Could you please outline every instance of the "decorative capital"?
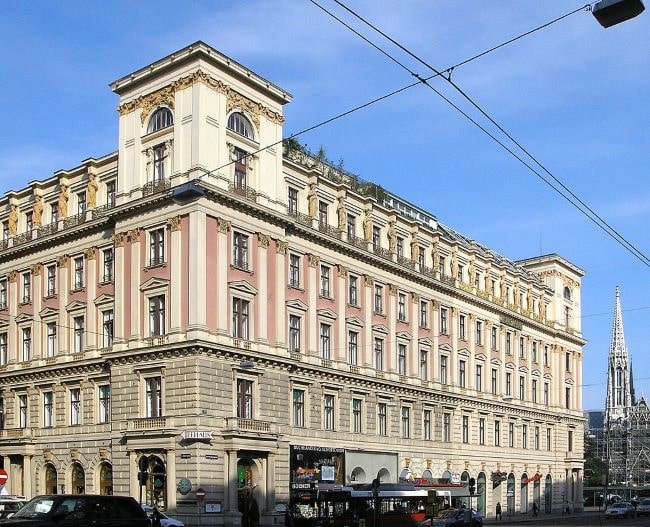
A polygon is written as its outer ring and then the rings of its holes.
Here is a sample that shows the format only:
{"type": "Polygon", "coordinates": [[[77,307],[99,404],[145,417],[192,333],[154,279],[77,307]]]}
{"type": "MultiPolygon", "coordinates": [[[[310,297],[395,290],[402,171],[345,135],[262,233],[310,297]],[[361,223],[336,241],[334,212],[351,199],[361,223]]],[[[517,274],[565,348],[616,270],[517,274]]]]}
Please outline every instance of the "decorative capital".
{"type": "Polygon", "coordinates": [[[166,223],[169,230],[173,232],[175,231],[179,231],[181,228],[181,217],[179,216],[173,216],[175,217],[168,218],[166,223]]]}
{"type": "Polygon", "coordinates": [[[15,283],[17,279],[17,271],[13,270],[9,272],[7,276],[10,283],[15,283]]]}
{"type": "Polygon", "coordinates": [[[69,259],[69,255],[63,255],[58,257],[56,261],[58,269],[59,268],[67,268],[69,259]]]}
{"type": "Polygon", "coordinates": [[[92,248],[87,248],[84,252],[84,256],[86,260],[94,260],[96,257],[97,252],[97,248],[95,247],[90,247],[92,248]]]}
{"type": "Polygon", "coordinates": [[[43,267],[42,264],[39,263],[31,266],[31,272],[33,276],[39,276],[41,275],[42,267],[43,267]]]}
{"type": "Polygon", "coordinates": [[[265,234],[259,233],[257,233],[258,247],[263,248],[268,248],[270,244],[271,238],[270,236],[265,234]]]}
{"type": "Polygon", "coordinates": [[[129,230],[128,232],[128,236],[131,242],[133,243],[140,242],[141,230],[140,228],[135,228],[137,229],[129,230]]]}
{"type": "Polygon", "coordinates": [[[112,243],[113,242],[116,247],[123,247],[124,245],[126,234],[124,233],[116,233],[111,236],[112,243]]]}
{"type": "Polygon", "coordinates": [[[230,232],[232,224],[230,221],[225,220],[221,218],[216,218],[217,224],[217,232],[220,233],[226,234],[230,232]]]}
{"type": "Polygon", "coordinates": [[[415,303],[419,303],[420,301],[420,295],[414,292],[411,292],[412,302],[415,303]]]}
{"type": "Polygon", "coordinates": [[[338,272],[338,276],[343,278],[346,277],[347,277],[348,272],[347,268],[342,265],[338,264],[337,267],[338,272]]]}
{"type": "Polygon", "coordinates": [[[288,242],[280,240],[276,240],[276,250],[277,254],[279,254],[286,255],[288,250],[288,242]]]}
{"type": "Polygon", "coordinates": [[[395,296],[397,293],[397,286],[393,284],[389,284],[388,287],[389,294],[395,296]]]}
{"type": "Polygon", "coordinates": [[[365,286],[369,287],[373,287],[374,283],[374,280],[372,276],[368,275],[364,275],[364,280],[365,286]]]}
{"type": "Polygon", "coordinates": [[[311,267],[318,267],[318,266],[320,262],[320,257],[312,254],[308,254],[308,265],[311,267]]]}

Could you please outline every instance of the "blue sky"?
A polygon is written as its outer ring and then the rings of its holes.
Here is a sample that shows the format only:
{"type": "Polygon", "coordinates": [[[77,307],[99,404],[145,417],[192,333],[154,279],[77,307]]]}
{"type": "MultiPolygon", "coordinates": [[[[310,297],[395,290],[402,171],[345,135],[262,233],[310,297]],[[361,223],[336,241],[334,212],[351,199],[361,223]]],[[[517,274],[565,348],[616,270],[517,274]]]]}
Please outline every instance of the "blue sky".
{"type": "MultiPolygon", "coordinates": [[[[184,3],[144,0],[105,2],[12,2],[4,5],[0,26],[2,50],[0,108],[6,123],[0,130],[0,192],[21,188],[31,181],[50,177],[55,170],[77,166],[84,158],[101,156],[117,149],[117,97],[109,91],[108,83],[197,40],[203,40],[292,93],[295,100],[286,107],[285,136],[411,82],[413,78],[305,0],[189,1],[184,3]]],[[[314,150],[323,145],[331,159],[364,178],[374,181],[433,213],[443,222],[514,260],[555,251],[585,270],[582,296],[583,332],[589,342],[584,349],[584,408],[602,408],[615,287],[620,285],[627,343],[635,365],[637,394],[650,395],[650,375],[644,366],[650,305],[648,281],[650,269],[623,249],[471,125],[427,88],[417,87],[300,138],[314,150]]],[[[559,178],[643,252],[649,256],[650,192],[650,16],[647,12],[632,21],[604,30],[588,12],[580,12],[550,27],[454,71],[452,78],[559,178]]],[[[375,1],[349,0],[349,5],[440,70],[583,5],[576,1],[554,2],[431,0],[375,1]]],[[[394,48],[387,48],[423,76],[429,72],[394,48]]],[[[433,85],[458,100],[440,80],[433,85]]],[[[336,10],[331,0],[320,3],[336,10]]]]}

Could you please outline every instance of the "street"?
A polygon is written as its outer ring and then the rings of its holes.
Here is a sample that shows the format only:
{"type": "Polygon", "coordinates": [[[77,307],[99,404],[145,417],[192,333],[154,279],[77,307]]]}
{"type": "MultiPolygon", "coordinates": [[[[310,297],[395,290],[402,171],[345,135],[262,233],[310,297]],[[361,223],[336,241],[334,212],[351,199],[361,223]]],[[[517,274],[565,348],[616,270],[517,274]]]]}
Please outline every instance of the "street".
{"type": "Polygon", "coordinates": [[[576,526],[592,526],[611,525],[612,527],[625,526],[645,526],[650,525],[650,520],[646,517],[640,517],[632,519],[606,519],[603,513],[590,512],[567,515],[541,515],[536,518],[529,517],[513,519],[504,518],[504,521],[496,521],[490,518],[485,520],[484,525],[525,525],[561,527],[576,526]]]}

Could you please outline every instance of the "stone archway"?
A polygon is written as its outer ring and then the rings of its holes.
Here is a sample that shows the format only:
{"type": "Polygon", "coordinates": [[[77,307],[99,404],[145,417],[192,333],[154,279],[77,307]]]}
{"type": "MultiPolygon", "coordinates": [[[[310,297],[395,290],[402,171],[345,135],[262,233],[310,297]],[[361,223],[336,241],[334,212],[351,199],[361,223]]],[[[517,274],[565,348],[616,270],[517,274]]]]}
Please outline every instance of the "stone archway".
{"type": "Polygon", "coordinates": [[[526,473],[523,473],[521,477],[520,492],[520,513],[525,514],[528,512],[528,477],[526,473]]]}
{"type": "Polygon", "coordinates": [[[515,482],[515,477],[513,473],[509,473],[507,480],[506,492],[507,502],[507,515],[512,517],[515,513],[515,501],[516,497],[515,482]]]}
{"type": "Polygon", "coordinates": [[[484,518],[486,514],[486,476],[484,472],[480,472],[476,480],[477,507],[477,511],[481,514],[484,518]]]}
{"type": "Polygon", "coordinates": [[[385,468],[383,468],[379,470],[377,474],[377,478],[382,482],[386,483],[391,481],[391,478],[389,470],[385,468]]]}
{"type": "Polygon", "coordinates": [[[57,485],[58,476],[57,471],[53,464],[47,463],[44,468],[44,484],[45,494],[58,494],[58,483],[57,485]]]}
{"type": "Polygon", "coordinates": [[[79,462],[75,462],[71,464],[71,494],[85,494],[86,489],[85,476],[85,470],[79,462]]]}
{"type": "Polygon", "coordinates": [[[550,474],[548,474],[545,479],[544,496],[544,507],[545,513],[552,513],[553,509],[553,497],[552,482],[552,478],[550,474]]]}
{"type": "Polygon", "coordinates": [[[99,466],[99,493],[102,495],[113,495],[113,476],[112,465],[107,462],[102,462],[99,466]]]}
{"type": "Polygon", "coordinates": [[[260,498],[259,494],[260,476],[260,470],[255,461],[250,457],[241,457],[237,463],[238,510],[241,514],[241,523],[242,527],[258,527],[260,515],[260,498]]]}
{"type": "Polygon", "coordinates": [[[352,471],[350,475],[350,479],[351,483],[367,483],[366,478],[366,474],[362,467],[355,467],[352,471]]]}

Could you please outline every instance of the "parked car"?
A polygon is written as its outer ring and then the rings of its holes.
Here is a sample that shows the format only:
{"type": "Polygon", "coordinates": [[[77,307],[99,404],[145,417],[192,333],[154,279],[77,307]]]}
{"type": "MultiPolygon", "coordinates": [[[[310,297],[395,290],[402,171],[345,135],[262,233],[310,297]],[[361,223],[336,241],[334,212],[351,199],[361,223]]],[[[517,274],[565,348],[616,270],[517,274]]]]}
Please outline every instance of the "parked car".
{"type": "Polygon", "coordinates": [[[151,523],[148,517],[134,498],[126,496],[82,495],[46,495],[33,498],[9,518],[2,520],[2,526],[47,527],[61,527],[65,526],[84,527],[151,527],[151,523]]]}
{"type": "Polygon", "coordinates": [[[23,506],[29,501],[23,496],[0,495],[0,519],[6,518],[18,511],[23,506]]]}
{"type": "Polygon", "coordinates": [[[441,511],[437,516],[431,519],[430,523],[430,527],[482,527],[483,523],[483,518],[476,510],[472,509],[471,510],[462,508],[463,509],[449,509],[441,511]],[[469,522],[466,521],[466,513],[469,513],[471,518],[469,522]]]}
{"type": "Polygon", "coordinates": [[[607,509],[605,513],[605,518],[622,518],[635,517],[636,512],[634,506],[628,502],[621,501],[614,504],[610,505],[607,509]]]}
{"type": "Polygon", "coordinates": [[[650,515],[650,498],[645,498],[643,499],[642,499],[638,506],[636,510],[636,512],[638,516],[646,516],[650,515]]]}
{"type": "MultiPolygon", "coordinates": [[[[170,517],[163,513],[159,511],[158,514],[159,514],[161,527],[184,527],[184,523],[177,519],[170,517]]],[[[153,521],[154,508],[150,505],[142,504],[142,508],[146,513],[149,518],[153,521]]]]}

